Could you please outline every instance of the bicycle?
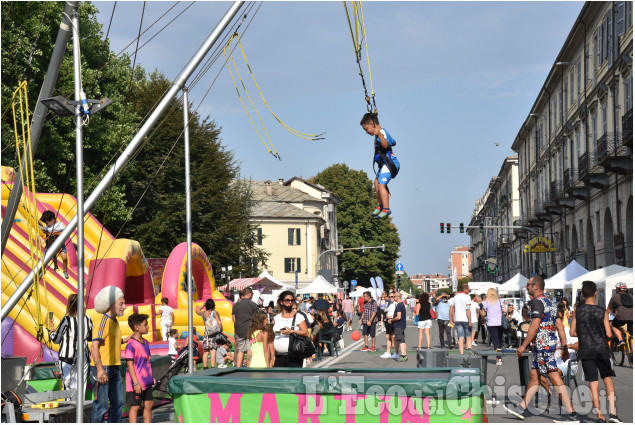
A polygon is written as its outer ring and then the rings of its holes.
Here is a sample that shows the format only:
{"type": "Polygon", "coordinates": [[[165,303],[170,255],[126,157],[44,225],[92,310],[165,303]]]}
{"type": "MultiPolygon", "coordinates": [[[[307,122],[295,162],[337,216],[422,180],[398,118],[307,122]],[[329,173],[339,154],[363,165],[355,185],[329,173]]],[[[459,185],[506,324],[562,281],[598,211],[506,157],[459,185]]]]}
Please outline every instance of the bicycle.
{"type": "Polygon", "coordinates": [[[612,337],[610,342],[611,350],[611,355],[615,364],[623,367],[625,357],[628,361],[629,366],[633,367],[633,360],[632,339],[630,334],[627,330],[626,325],[625,325],[620,328],[625,344],[621,346],[617,346],[619,341],[616,336],[612,337]]]}

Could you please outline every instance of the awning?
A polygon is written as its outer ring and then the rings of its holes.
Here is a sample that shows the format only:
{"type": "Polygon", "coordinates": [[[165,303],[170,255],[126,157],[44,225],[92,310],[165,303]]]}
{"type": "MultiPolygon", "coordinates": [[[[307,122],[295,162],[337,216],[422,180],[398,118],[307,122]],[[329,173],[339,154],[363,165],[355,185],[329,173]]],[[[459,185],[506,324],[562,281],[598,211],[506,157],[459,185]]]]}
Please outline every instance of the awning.
{"type": "Polygon", "coordinates": [[[267,289],[278,289],[282,288],[282,286],[265,277],[257,277],[253,278],[248,278],[234,279],[228,284],[217,287],[216,289],[220,291],[228,291],[226,290],[240,291],[248,287],[253,286],[258,288],[267,289]]]}

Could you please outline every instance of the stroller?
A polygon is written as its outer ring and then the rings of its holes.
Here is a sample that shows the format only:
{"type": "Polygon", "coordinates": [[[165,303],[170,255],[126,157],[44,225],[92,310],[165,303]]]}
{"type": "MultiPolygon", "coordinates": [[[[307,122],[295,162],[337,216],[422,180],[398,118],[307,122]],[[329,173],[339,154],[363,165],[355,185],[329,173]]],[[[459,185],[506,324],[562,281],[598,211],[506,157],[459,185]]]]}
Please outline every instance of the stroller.
{"type": "MultiPolygon", "coordinates": [[[[170,394],[167,390],[168,385],[171,378],[176,375],[179,374],[184,367],[187,367],[188,357],[188,348],[186,345],[184,348],[180,349],[175,360],[170,366],[166,372],[164,376],[159,379],[153,388],[153,391],[160,391],[170,394]]],[[[193,357],[201,357],[196,344],[193,344],[193,357]]]]}

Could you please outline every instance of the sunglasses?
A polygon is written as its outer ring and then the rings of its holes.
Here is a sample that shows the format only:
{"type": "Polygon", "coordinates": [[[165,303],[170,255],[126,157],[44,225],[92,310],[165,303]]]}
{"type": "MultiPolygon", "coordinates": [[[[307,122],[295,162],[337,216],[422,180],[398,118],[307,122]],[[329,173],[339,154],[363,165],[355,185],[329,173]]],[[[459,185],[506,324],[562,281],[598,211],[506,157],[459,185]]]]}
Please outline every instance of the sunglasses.
{"type": "Polygon", "coordinates": [[[282,301],[286,303],[287,302],[292,302],[295,300],[293,299],[285,299],[282,301]]]}

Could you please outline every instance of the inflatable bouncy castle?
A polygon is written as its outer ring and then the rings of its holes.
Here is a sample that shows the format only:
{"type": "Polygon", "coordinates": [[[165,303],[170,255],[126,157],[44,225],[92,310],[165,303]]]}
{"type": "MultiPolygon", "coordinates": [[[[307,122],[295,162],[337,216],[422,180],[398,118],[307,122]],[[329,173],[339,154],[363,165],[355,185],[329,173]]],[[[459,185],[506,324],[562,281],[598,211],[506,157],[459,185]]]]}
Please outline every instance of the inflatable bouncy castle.
{"type": "MultiPolygon", "coordinates": [[[[47,266],[44,274],[16,305],[2,324],[2,357],[24,356],[29,363],[56,360],[58,346],[50,342],[44,321],[51,316],[56,327],[65,314],[68,295],[77,292],[78,273],[84,273],[86,313],[95,321],[98,314],[93,310],[94,297],[104,286],[115,285],[123,291],[127,306],[123,317],[118,318],[124,336],[130,334],[126,317],[135,312],[149,314],[150,331],[146,338],[150,341],[152,354],[167,354],[167,342],[162,341],[159,313],[161,297],[167,297],[175,315],[174,327],[181,331],[187,329],[187,251],[185,242],[176,246],[167,260],[159,292],[155,293],[148,262],[139,243],[133,240],[115,238],[88,212],[85,217],[84,238],[85,264],[78,264],[76,245],[78,241],[76,232],[65,242],[68,258],[68,280],[64,277],[59,256],[57,261],[60,266],[56,271],[52,260],[47,266]]],[[[56,212],[57,221],[67,225],[76,213],[76,199],[68,194],[30,193],[26,187],[14,220],[6,248],[2,258],[2,303],[4,304],[31,271],[42,255],[34,241],[42,235],[36,223],[44,210],[56,212]],[[28,209],[29,202],[36,210],[28,209]]],[[[232,340],[234,331],[231,316],[232,303],[224,298],[216,289],[211,266],[202,248],[193,243],[192,270],[194,286],[193,297],[196,307],[209,298],[214,299],[222,320],[224,331],[232,340]]],[[[13,184],[14,171],[2,166],[2,219],[13,184]]],[[[194,313],[194,325],[202,335],[203,319],[194,313]]]]}

